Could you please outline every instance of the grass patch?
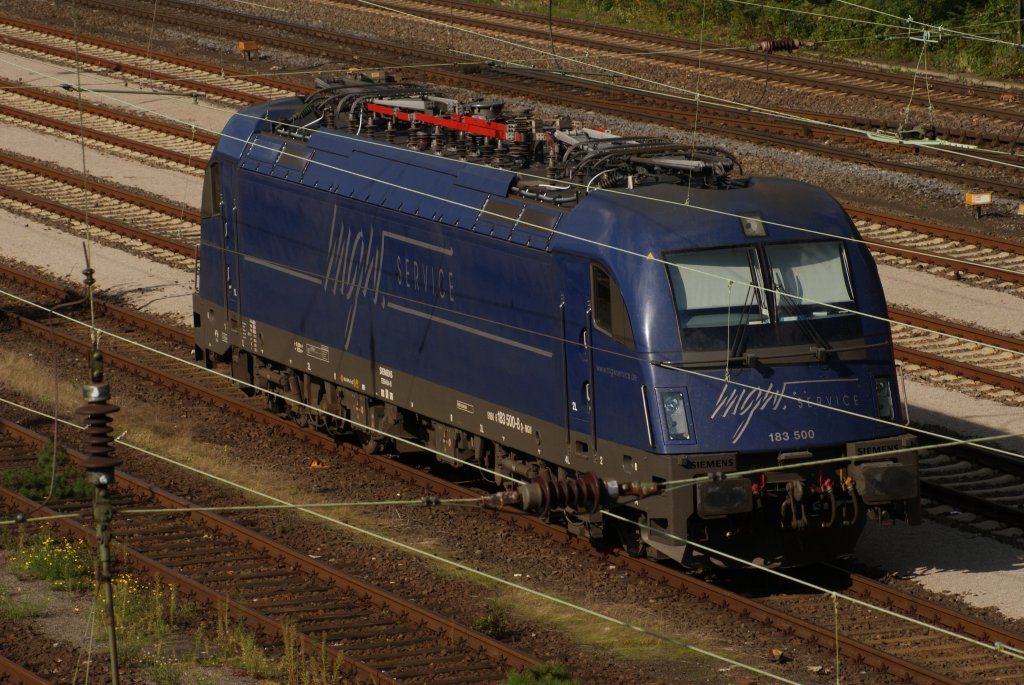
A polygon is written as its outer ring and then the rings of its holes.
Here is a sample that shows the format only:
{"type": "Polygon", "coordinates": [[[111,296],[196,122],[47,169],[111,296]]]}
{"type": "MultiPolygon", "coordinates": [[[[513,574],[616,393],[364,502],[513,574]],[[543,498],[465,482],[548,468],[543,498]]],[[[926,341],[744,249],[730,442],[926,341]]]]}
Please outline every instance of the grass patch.
{"type": "Polygon", "coordinates": [[[95,555],[85,542],[76,540],[60,540],[47,535],[42,537],[22,542],[8,560],[8,570],[20,579],[47,580],[53,589],[68,591],[82,591],[92,586],[94,582],[95,555]]]}
{"type": "Polygon", "coordinates": [[[473,622],[471,627],[475,630],[496,640],[504,640],[509,634],[508,615],[508,611],[505,607],[498,605],[491,605],[483,616],[473,622]]]}
{"type": "Polygon", "coordinates": [[[49,608],[49,602],[42,600],[15,600],[11,598],[6,588],[0,587],[0,617],[5,619],[16,620],[44,616],[49,608]]]}
{"type": "MultiPolygon", "coordinates": [[[[168,647],[179,630],[191,623],[195,616],[195,609],[191,604],[181,602],[175,587],[159,583],[148,583],[136,576],[128,574],[119,574],[112,581],[114,601],[114,612],[119,654],[124,664],[140,666],[169,663],[168,647]]],[[[96,605],[97,625],[105,625],[107,611],[105,597],[102,593],[96,605]]]]}
{"type": "Polygon", "coordinates": [[[329,656],[323,643],[309,653],[293,627],[286,626],[279,656],[271,655],[266,647],[245,627],[244,623],[231,617],[227,606],[222,604],[218,608],[216,621],[213,626],[201,625],[195,633],[195,645],[194,652],[197,656],[197,663],[206,666],[222,666],[241,671],[252,677],[271,679],[275,683],[291,685],[332,685],[340,682],[344,659],[329,656]]]}
{"type": "MultiPolygon", "coordinates": [[[[578,643],[637,662],[663,662],[669,660],[685,661],[692,664],[694,660],[706,658],[695,651],[623,625],[598,619],[591,615],[526,593],[511,591],[493,605],[489,612],[504,610],[509,617],[549,625],[572,636],[578,643]]],[[[699,637],[673,634],[666,628],[659,625],[659,619],[632,605],[606,606],[602,613],[631,625],[643,626],[648,630],[670,637],[679,642],[722,653],[728,649],[722,645],[707,646],[699,637]]]]}
{"type": "Polygon", "coordinates": [[[572,679],[566,667],[560,664],[538,664],[538,665],[509,674],[501,685],[578,685],[579,681],[572,679]]]}
{"type": "Polygon", "coordinates": [[[0,472],[0,485],[18,492],[24,496],[34,500],[41,500],[51,493],[55,499],[77,498],[90,499],[95,489],[86,481],[84,471],[71,464],[65,451],[58,448],[55,462],[53,456],[53,444],[46,444],[39,450],[35,464],[29,467],[0,472]]]}

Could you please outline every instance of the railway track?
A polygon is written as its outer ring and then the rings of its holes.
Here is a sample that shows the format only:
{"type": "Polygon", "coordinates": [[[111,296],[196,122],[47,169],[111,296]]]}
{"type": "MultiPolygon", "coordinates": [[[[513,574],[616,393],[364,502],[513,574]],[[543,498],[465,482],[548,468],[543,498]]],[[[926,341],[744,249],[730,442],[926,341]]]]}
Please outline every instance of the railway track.
{"type": "Polygon", "coordinates": [[[982,287],[988,287],[1024,297],[1024,243],[992,237],[979,233],[902,218],[847,205],[847,210],[878,262],[898,266],[922,263],[927,264],[934,273],[982,287]]]}
{"type": "Polygon", "coordinates": [[[1021,541],[1021,532],[1024,528],[1024,470],[1019,456],[971,445],[959,445],[931,449],[920,461],[921,493],[932,501],[925,504],[928,513],[937,518],[944,518],[1007,541],[1021,541]]]}
{"type": "Polygon", "coordinates": [[[36,129],[50,132],[54,131],[70,136],[85,135],[102,149],[132,156],[139,160],[159,159],[176,169],[204,169],[216,139],[215,135],[177,124],[160,124],[151,118],[77,100],[73,98],[49,93],[4,79],[0,79],[0,118],[36,129]]]}
{"type": "MultiPolygon", "coordinates": [[[[761,621],[829,650],[834,650],[836,637],[835,614],[830,612],[827,620],[810,620],[806,607],[800,607],[796,613],[780,610],[760,601],[745,597],[658,564],[617,555],[606,559],[617,566],[657,579],[675,589],[707,600],[745,616],[761,621]]],[[[874,644],[845,635],[841,630],[839,650],[843,657],[913,683],[985,682],[965,680],[958,674],[948,675],[922,660],[930,659],[937,650],[946,654],[975,650],[991,659],[993,664],[985,673],[1001,672],[1017,666],[983,645],[965,646],[951,636],[928,638],[928,651],[891,655],[882,643],[874,644]],[[936,647],[935,639],[952,641],[936,647]]],[[[181,365],[134,354],[131,360],[125,352],[112,348],[105,351],[108,365],[130,369],[165,386],[177,388],[189,393],[201,392],[204,401],[292,433],[332,451],[338,449],[331,438],[301,429],[294,424],[256,408],[252,400],[229,388],[221,392],[199,387],[190,370],[168,378],[165,368],[181,365]]],[[[955,615],[898,594],[879,600],[879,588],[871,600],[888,602],[916,616],[940,616],[938,625],[949,625],[953,630],[964,631],[982,641],[1024,646],[1024,639],[977,623],[965,616],[955,615]]],[[[444,497],[481,497],[479,491],[448,483],[400,463],[355,452],[348,448],[341,448],[348,458],[358,458],[386,470],[389,476],[416,483],[444,497]]],[[[578,549],[597,554],[588,543],[567,536],[564,530],[533,518],[500,513],[518,526],[539,530],[543,535],[555,536],[578,549]]],[[[921,639],[915,636],[923,629],[903,626],[897,617],[884,618],[887,632],[913,643],[921,639]]],[[[89,344],[88,335],[66,330],[57,332],[64,346],[77,347],[83,355],[89,344]]],[[[20,326],[39,335],[52,335],[50,328],[25,321],[20,326]]],[[[853,612],[844,608],[842,614],[856,626],[859,619],[849,618],[853,612]]],[[[971,657],[975,665],[983,657],[971,657]]],[[[876,626],[883,619],[873,619],[876,626]]]]}
{"type": "Polygon", "coordinates": [[[140,85],[149,85],[187,96],[200,96],[236,107],[293,95],[295,85],[288,82],[225,68],[213,70],[206,64],[158,52],[128,48],[122,44],[91,35],[86,41],[81,35],[4,14],[0,20],[0,46],[14,53],[43,58],[73,68],[85,68],[107,75],[116,75],[125,78],[126,86],[129,76],[140,85]]]}
{"type": "MultiPolygon", "coordinates": [[[[980,234],[946,228],[886,215],[848,205],[848,209],[871,248],[880,259],[897,265],[922,261],[978,284],[1012,284],[1019,287],[1024,281],[1024,245],[1007,241],[987,238],[980,234]]],[[[252,96],[244,79],[239,79],[228,95],[239,101],[252,96]]],[[[161,69],[162,63],[150,58],[150,72],[159,78],[173,79],[174,69],[161,69]]],[[[217,75],[217,67],[190,60],[190,69],[201,70],[211,78],[217,75]]],[[[131,47],[105,41],[111,50],[116,47],[120,54],[137,57],[131,47]]],[[[197,140],[212,146],[216,138],[214,132],[196,132],[197,140]]],[[[194,135],[191,130],[178,127],[168,131],[178,137],[194,135]]],[[[34,43],[35,54],[45,54],[46,42],[34,43]]],[[[199,169],[206,163],[203,159],[195,158],[189,165],[199,169]]],[[[42,37],[43,26],[31,25],[33,34],[42,37]]],[[[89,127],[85,130],[98,137],[103,132],[89,127]]],[[[144,125],[145,119],[140,117],[131,123],[144,125]]],[[[297,86],[293,90],[308,93],[308,88],[297,86]]],[[[131,145],[122,141],[121,146],[131,145]]],[[[59,32],[58,37],[65,39],[59,32]]]]}
{"type": "MultiPolygon", "coordinates": [[[[116,517],[112,524],[116,549],[126,553],[133,567],[145,571],[161,582],[177,586],[182,595],[209,607],[227,607],[231,616],[280,644],[293,629],[306,654],[317,654],[323,646],[328,660],[336,660],[345,675],[361,682],[392,683],[449,682],[494,683],[510,670],[536,664],[535,659],[340,571],[213,513],[196,510],[193,504],[119,470],[112,494],[116,508],[131,515],[116,517]]],[[[48,438],[4,420],[0,466],[7,469],[33,464],[48,438]]],[[[56,520],[63,533],[94,542],[91,501],[63,500],[38,510],[36,516],[73,516],[56,520]]],[[[13,492],[2,490],[0,496],[6,509],[28,513],[39,505],[13,492]]],[[[79,465],[86,456],[69,449],[70,458],[79,465]]]]}
{"type": "Polygon", "coordinates": [[[103,232],[92,235],[94,239],[104,238],[108,243],[185,270],[192,270],[199,237],[198,213],[183,206],[129,192],[111,184],[61,170],[50,164],[41,164],[0,152],[0,204],[29,207],[45,215],[70,219],[64,228],[84,235],[86,224],[103,232]]]}
{"type": "Polygon", "coordinates": [[[924,376],[944,374],[948,377],[944,382],[960,392],[983,396],[1013,404],[1024,404],[1024,340],[982,331],[936,318],[890,308],[889,316],[893,323],[893,339],[897,358],[904,362],[903,372],[924,376]]]}
{"type": "MultiPolygon", "coordinates": [[[[424,18],[443,26],[455,25],[506,37],[510,35],[520,36],[547,50],[554,40],[556,49],[573,47],[593,62],[599,62],[602,56],[626,55],[632,60],[665,65],[693,76],[701,76],[704,83],[713,83],[716,77],[737,78],[749,83],[771,82],[773,86],[792,87],[826,95],[838,92],[877,100],[884,99],[904,108],[922,88],[921,79],[912,74],[845,63],[803,58],[793,54],[783,46],[770,53],[761,52],[759,45],[750,45],[746,51],[730,46],[590,22],[549,17],[500,7],[449,0],[434,3],[417,0],[386,0],[374,5],[381,14],[410,15],[424,18]]],[[[1024,98],[1024,90],[947,80],[930,76],[928,80],[929,102],[933,109],[1010,123],[1016,128],[1024,119],[1017,103],[1024,98]]],[[[936,131],[941,138],[1009,149],[1017,140],[1012,136],[940,127],[936,131]]],[[[361,4],[350,0],[335,0],[335,4],[360,8],[361,4]]],[[[875,128],[887,122],[864,120],[861,126],[875,128]]]]}
{"type": "MultiPolygon", "coordinates": [[[[393,43],[302,26],[266,17],[255,17],[202,4],[168,1],[153,9],[148,5],[112,0],[88,0],[88,6],[133,15],[140,21],[156,20],[209,34],[247,35],[266,46],[342,64],[355,62],[377,68],[399,68],[409,78],[470,89],[479,92],[495,92],[641,121],[688,130],[692,129],[696,105],[692,99],[626,87],[612,81],[589,81],[530,69],[492,68],[475,75],[453,69],[414,67],[409,64],[443,64],[452,62],[452,55],[447,51],[420,47],[427,44],[393,43]]],[[[946,181],[968,188],[980,181],[977,167],[967,172],[956,165],[966,160],[958,156],[946,169],[938,168],[945,161],[927,148],[916,148],[928,161],[928,165],[906,163],[906,146],[878,143],[861,134],[850,135],[832,126],[820,125],[811,120],[785,121],[753,111],[751,107],[723,107],[701,100],[701,131],[786,148],[946,181]],[[852,147],[844,148],[836,143],[847,136],[852,147]]],[[[1014,197],[1022,193],[1020,173],[999,163],[990,167],[984,181],[991,190],[1014,197]]],[[[981,156],[971,162],[987,164],[981,156]]]]}
{"type": "MultiPolygon", "coordinates": [[[[992,280],[994,281],[998,279],[993,278],[992,280]]],[[[916,680],[913,682],[917,682],[916,680]]],[[[846,653],[845,651],[844,653],[846,653]]]]}

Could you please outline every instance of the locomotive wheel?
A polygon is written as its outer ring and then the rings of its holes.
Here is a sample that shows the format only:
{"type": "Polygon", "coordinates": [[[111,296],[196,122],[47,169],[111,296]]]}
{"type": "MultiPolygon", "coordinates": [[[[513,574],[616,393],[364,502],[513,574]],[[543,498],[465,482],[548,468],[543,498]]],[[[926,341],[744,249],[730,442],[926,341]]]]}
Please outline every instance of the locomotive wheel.
{"type": "Polygon", "coordinates": [[[301,427],[308,427],[315,426],[316,422],[316,419],[311,410],[303,406],[298,406],[293,409],[293,419],[295,423],[301,427]]]}
{"type": "Polygon", "coordinates": [[[396,451],[395,444],[393,440],[381,434],[370,431],[360,431],[359,437],[361,448],[369,454],[379,454],[392,453],[396,451]]]}
{"type": "Polygon", "coordinates": [[[634,523],[645,525],[648,519],[645,514],[626,514],[636,523],[614,519],[614,526],[615,536],[621,549],[628,555],[632,557],[643,557],[646,546],[642,539],[642,528],[634,523]]]}
{"type": "Polygon", "coordinates": [[[383,439],[372,433],[364,433],[361,437],[361,446],[364,451],[371,454],[379,454],[382,450],[383,439]]]}
{"type": "Polygon", "coordinates": [[[267,410],[272,413],[279,415],[287,415],[287,406],[283,399],[276,395],[269,392],[265,394],[267,410]]]}

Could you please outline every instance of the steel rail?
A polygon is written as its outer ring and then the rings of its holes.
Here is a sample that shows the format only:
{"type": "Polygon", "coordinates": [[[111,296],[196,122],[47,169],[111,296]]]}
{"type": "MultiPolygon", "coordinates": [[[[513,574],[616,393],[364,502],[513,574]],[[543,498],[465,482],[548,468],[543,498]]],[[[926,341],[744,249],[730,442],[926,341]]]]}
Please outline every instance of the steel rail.
{"type": "Polygon", "coordinates": [[[1012,337],[973,328],[964,325],[930,316],[890,307],[888,311],[889,318],[896,322],[962,338],[981,344],[999,348],[1014,352],[1024,353],[1024,340],[1018,337],[1012,337]]]}
{"type": "Polygon", "coordinates": [[[138,240],[178,255],[195,258],[198,247],[141,230],[122,222],[97,216],[93,213],[81,210],[12,188],[0,186],[0,196],[38,208],[53,214],[84,223],[121,236],[138,240]]]}
{"type": "Polygon", "coordinates": [[[923,600],[885,585],[860,574],[851,573],[849,577],[851,582],[850,591],[863,598],[910,616],[914,616],[924,621],[938,624],[950,629],[993,644],[1006,645],[1018,650],[1024,650],[1024,636],[980,620],[969,617],[937,604],[923,600]]]}
{"type": "MultiPolygon", "coordinates": [[[[204,157],[200,159],[192,155],[188,155],[127,138],[90,129],[84,129],[70,122],[29,112],[5,105],[0,104],[0,114],[75,136],[82,135],[99,142],[129,150],[197,169],[205,169],[208,160],[204,157]]],[[[74,108],[74,103],[69,102],[65,106],[74,108]]]]}
{"type": "MultiPolygon", "coordinates": [[[[96,36],[85,36],[52,26],[30,21],[0,12],[0,23],[39,33],[53,35],[69,41],[89,43],[98,47],[118,52],[123,52],[194,70],[251,82],[255,84],[284,91],[293,91],[297,86],[293,83],[226,67],[211,69],[209,64],[183,58],[179,56],[145,49],[140,49],[96,36]]],[[[158,71],[135,67],[119,62],[45,46],[46,51],[73,61],[86,63],[116,72],[122,72],[149,79],[163,80],[167,75],[158,71]]],[[[212,85],[202,81],[176,80],[177,83],[187,83],[191,89],[254,104],[266,100],[258,96],[240,91],[212,85]]],[[[38,50],[44,47],[29,41],[0,35],[0,45],[6,42],[19,45],[31,50],[38,50]]]]}
{"type": "MultiPolygon", "coordinates": [[[[192,333],[174,325],[168,324],[141,312],[106,301],[101,298],[93,298],[97,314],[119,321],[136,329],[145,330],[173,344],[178,344],[191,349],[193,342],[192,333]]],[[[82,298],[81,293],[58,284],[45,277],[28,274],[20,270],[0,264],[0,278],[34,289],[38,290],[58,303],[65,303],[82,298]]]]}
{"type": "MultiPolygon", "coordinates": [[[[300,552],[215,513],[196,510],[190,502],[118,469],[116,476],[117,493],[155,501],[161,508],[181,509],[196,525],[210,528],[233,539],[242,547],[285,562],[290,567],[318,578],[330,586],[342,588],[379,606],[406,617],[408,621],[448,635],[451,639],[478,647],[498,662],[512,668],[521,668],[537,664],[536,660],[496,640],[444,618],[438,614],[309,557],[300,552]]],[[[234,616],[241,618],[252,628],[279,639],[284,636],[285,628],[281,623],[153,559],[115,538],[113,545],[129,553],[134,564],[141,567],[154,577],[181,587],[189,594],[210,605],[227,605],[234,616]]],[[[362,680],[375,683],[396,683],[401,682],[328,646],[326,652],[338,657],[362,680]]],[[[46,444],[49,438],[0,416],[0,429],[34,446],[46,444]]],[[[77,537],[95,542],[94,532],[74,519],[58,518],[56,523],[77,537]]],[[[22,511],[30,511],[39,506],[37,502],[0,488],[0,495],[8,505],[22,511]]],[[[318,654],[323,644],[297,630],[297,637],[304,642],[305,654],[318,654]]],[[[78,450],[65,448],[69,458],[80,465],[87,457],[78,450]]],[[[49,507],[38,509],[37,515],[48,516],[61,513],[49,507]]]]}
{"type": "Polygon", "coordinates": [[[964,491],[929,482],[922,478],[920,482],[921,493],[937,501],[954,506],[963,510],[979,514],[990,520],[998,521],[1008,526],[1024,528],[1024,510],[999,504],[988,499],[976,496],[964,491]]]}
{"type": "MultiPolygon", "coordinates": [[[[194,95],[205,94],[238,101],[235,91],[198,81],[182,78],[175,78],[169,82],[165,75],[150,69],[146,69],[80,52],[68,50],[53,46],[47,46],[45,50],[47,55],[93,66],[113,72],[118,72],[159,82],[162,87],[178,89],[186,91],[183,95],[188,94],[194,95]]],[[[0,34],[0,46],[11,46],[38,52],[39,44],[15,37],[0,34]]],[[[0,22],[10,25],[17,25],[17,21],[0,14],[0,22]]],[[[241,102],[253,105],[261,99],[251,96],[241,102]]],[[[75,88],[71,84],[65,84],[65,89],[75,88]]]]}
{"type": "Polygon", "coordinates": [[[80,174],[63,171],[51,165],[40,164],[0,151],[0,164],[71,186],[76,186],[89,192],[101,195],[163,214],[169,217],[198,224],[200,220],[199,212],[180,205],[176,205],[158,198],[147,197],[94,178],[84,177],[80,174]]]}
{"type": "Polygon", "coordinates": [[[914,350],[894,344],[894,353],[897,359],[906,362],[945,372],[968,379],[1011,390],[1018,394],[1024,394],[1024,381],[1021,377],[1003,373],[966,363],[948,359],[932,354],[914,350]]]}
{"type": "Polygon", "coordinates": [[[943,256],[935,252],[902,246],[886,241],[875,239],[866,239],[865,244],[871,250],[878,253],[899,257],[912,261],[938,266],[958,272],[973,274],[998,281],[1017,284],[1024,284],[1024,272],[1010,270],[943,256]]]}
{"type": "Polygon", "coordinates": [[[53,681],[48,680],[29,670],[17,663],[0,654],[0,681],[5,685],[53,685],[53,681]]]}
{"type": "MultiPolygon", "coordinates": [[[[58,94],[0,77],[0,89],[7,93],[20,95],[29,99],[118,122],[124,124],[154,131],[181,139],[211,146],[215,145],[219,136],[197,128],[160,120],[150,116],[136,114],[58,94]]],[[[77,122],[72,132],[78,131],[77,122]]]]}
{"type": "MultiPolygon", "coordinates": [[[[618,554],[610,558],[616,563],[730,610],[829,649],[834,649],[836,644],[834,628],[818,626],[706,582],[655,563],[618,554]]],[[[104,356],[108,365],[128,369],[163,385],[177,388],[222,408],[226,408],[316,444],[328,451],[337,449],[335,441],[324,434],[300,428],[290,421],[255,408],[250,404],[208,389],[188,379],[167,377],[149,364],[128,359],[123,355],[109,349],[104,356]]],[[[908,680],[915,685],[937,684],[952,685],[954,681],[927,668],[881,651],[853,639],[840,636],[839,647],[842,654],[872,667],[908,680]]],[[[448,482],[391,460],[358,453],[364,462],[383,466],[387,473],[427,487],[430,491],[453,497],[479,497],[480,493],[448,482]]],[[[589,553],[598,554],[585,539],[569,535],[566,530],[521,513],[497,512],[504,519],[589,553]]],[[[84,354],[89,348],[88,338],[78,338],[23,319],[19,321],[22,327],[84,354]]]]}
{"type": "Polygon", "coordinates": [[[856,207],[844,203],[844,208],[852,218],[886,225],[908,231],[930,235],[952,241],[968,243],[998,251],[1019,255],[1024,255],[1024,243],[1017,241],[998,238],[980,233],[950,227],[942,226],[908,218],[900,218],[874,211],[856,207]]]}

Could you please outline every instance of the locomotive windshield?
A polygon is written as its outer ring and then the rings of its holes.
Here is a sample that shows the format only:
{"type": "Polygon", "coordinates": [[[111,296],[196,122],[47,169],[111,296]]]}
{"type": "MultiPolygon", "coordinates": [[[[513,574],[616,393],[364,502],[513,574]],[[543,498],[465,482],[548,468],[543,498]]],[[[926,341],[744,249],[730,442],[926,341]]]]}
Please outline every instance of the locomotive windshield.
{"type": "Polygon", "coordinates": [[[769,321],[765,300],[763,283],[755,249],[750,247],[711,250],[673,255],[668,260],[678,266],[670,270],[674,294],[680,318],[682,328],[706,328],[738,325],[742,323],[763,324],[769,321]]]}
{"type": "Polygon", "coordinates": [[[766,245],[765,250],[771,270],[773,284],[779,309],[778,321],[789,321],[801,318],[837,316],[847,315],[853,304],[853,293],[845,263],[841,243],[833,242],[766,245]]]}
{"type": "Polygon", "coordinates": [[[836,342],[861,336],[860,319],[854,315],[855,300],[843,245],[837,240],[766,245],[761,248],[748,246],[675,253],[666,256],[684,350],[698,355],[689,357],[690,361],[721,361],[723,351],[732,358],[794,355],[794,347],[805,356],[808,349],[828,350],[836,342]],[[713,353],[709,357],[698,353],[713,353]]]}

